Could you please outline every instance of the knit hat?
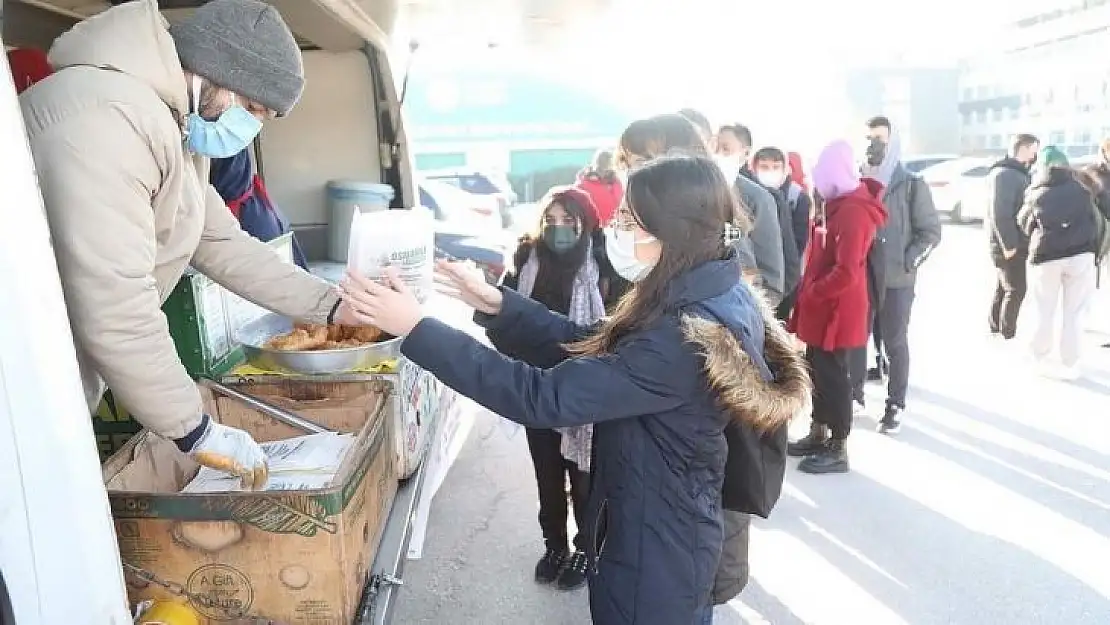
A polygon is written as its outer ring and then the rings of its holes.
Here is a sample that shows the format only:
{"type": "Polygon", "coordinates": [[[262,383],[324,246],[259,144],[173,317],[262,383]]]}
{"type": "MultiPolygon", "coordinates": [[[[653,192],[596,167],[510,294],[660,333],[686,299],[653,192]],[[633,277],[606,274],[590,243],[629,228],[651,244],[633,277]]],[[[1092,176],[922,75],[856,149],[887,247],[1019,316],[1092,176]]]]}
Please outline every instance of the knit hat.
{"type": "Polygon", "coordinates": [[[258,0],[213,0],[196,9],[194,14],[170,26],[170,33],[175,42],[182,67],[218,85],[275,111],[280,117],[288,114],[300,97],[305,82],[301,53],[293,35],[277,10],[273,6],[258,0]]]}
{"type": "Polygon", "coordinates": [[[1046,168],[1051,167],[1068,167],[1069,163],[1066,154],[1054,145],[1046,145],[1041,150],[1038,156],[1038,162],[1041,166],[1046,168]]]}
{"type": "Polygon", "coordinates": [[[811,176],[816,191],[827,201],[850,193],[859,188],[860,178],[851,146],[847,141],[839,140],[831,143],[822,150],[814,165],[811,176]]]}

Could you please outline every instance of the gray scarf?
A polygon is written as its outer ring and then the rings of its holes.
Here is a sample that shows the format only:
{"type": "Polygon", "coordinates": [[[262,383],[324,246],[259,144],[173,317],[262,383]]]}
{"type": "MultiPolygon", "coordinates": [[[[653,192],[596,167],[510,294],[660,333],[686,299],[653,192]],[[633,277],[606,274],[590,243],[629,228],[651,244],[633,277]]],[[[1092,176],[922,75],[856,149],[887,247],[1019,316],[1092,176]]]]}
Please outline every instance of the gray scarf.
{"type": "MultiPolygon", "coordinates": [[[[591,326],[606,315],[604,303],[599,287],[600,272],[593,255],[591,241],[587,248],[585,259],[574,278],[568,316],[571,321],[582,326],[591,326]]],[[[564,458],[576,464],[581,471],[589,471],[592,439],[592,424],[566,428],[557,428],[561,435],[561,452],[564,458]]],[[[534,249],[521,269],[517,290],[522,295],[531,298],[539,268],[539,262],[534,249]]]]}

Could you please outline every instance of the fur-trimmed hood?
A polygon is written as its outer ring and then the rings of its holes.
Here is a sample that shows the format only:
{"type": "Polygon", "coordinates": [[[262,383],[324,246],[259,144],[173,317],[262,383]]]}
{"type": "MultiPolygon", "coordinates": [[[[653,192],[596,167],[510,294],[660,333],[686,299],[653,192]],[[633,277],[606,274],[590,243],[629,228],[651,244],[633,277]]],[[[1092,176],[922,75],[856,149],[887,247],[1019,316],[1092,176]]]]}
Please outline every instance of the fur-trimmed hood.
{"type": "Polygon", "coordinates": [[[760,432],[774,431],[810,406],[812,383],[804,357],[795,347],[791,338],[774,316],[762,298],[755,296],[758,301],[764,329],[763,339],[752,343],[762,343],[764,363],[753,359],[734,331],[716,320],[690,314],[682,316],[682,328],[686,340],[696,346],[704,358],[704,367],[710,386],[717,394],[719,401],[736,422],[749,425],[760,432]]]}

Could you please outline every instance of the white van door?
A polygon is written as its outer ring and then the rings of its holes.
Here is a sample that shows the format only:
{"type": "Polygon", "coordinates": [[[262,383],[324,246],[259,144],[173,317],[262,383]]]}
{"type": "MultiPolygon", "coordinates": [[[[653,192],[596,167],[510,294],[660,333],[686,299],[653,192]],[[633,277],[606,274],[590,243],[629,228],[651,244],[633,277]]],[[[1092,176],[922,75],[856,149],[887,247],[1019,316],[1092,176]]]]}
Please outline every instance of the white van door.
{"type": "Polygon", "coordinates": [[[18,104],[5,57],[0,57],[0,270],[0,625],[125,625],[131,623],[106,491],[102,481],[90,417],[84,400],[60,282],[18,104]]]}

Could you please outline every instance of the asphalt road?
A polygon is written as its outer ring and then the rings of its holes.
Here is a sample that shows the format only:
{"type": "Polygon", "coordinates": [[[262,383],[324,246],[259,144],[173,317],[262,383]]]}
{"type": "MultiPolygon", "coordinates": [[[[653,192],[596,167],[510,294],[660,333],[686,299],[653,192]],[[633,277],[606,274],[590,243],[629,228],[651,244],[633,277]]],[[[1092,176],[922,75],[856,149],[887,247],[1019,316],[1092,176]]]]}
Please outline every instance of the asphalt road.
{"type": "MultiPolygon", "coordinates": [[[[717,623],[869,625],[1104,625],[1110,622],[1110,349],[1092,349],[1084,381],[1065,383],[1036,376],[1018,345],[999,344],[986,336],[985,313],[992,280],[980,227],[946,227],[944,242],[922,272],[912,327],[913,368],[911,397],[905,426],[897,439],[876,435],[872,416],[859,416],[850,444],[851,474],[811,477],[789,468],[785,493],[770,520],[759,522],[752,536],[752,581],[740,598],[718,609],[717,623]]],[[[564,594],[531,582],[531,568],[542,551],[532,471],[523,436],[491,414],[480,419],[435,501],[423,559],[409,562],[395,622],[399,625],[589,624],[585,590],[564,594]]],[[[869,388],[872,405],[882,405],[883,389],[869,388]]],[[[1106,336],[1090,334],[1091,345],[1105,342],[1106,336]]]]}

